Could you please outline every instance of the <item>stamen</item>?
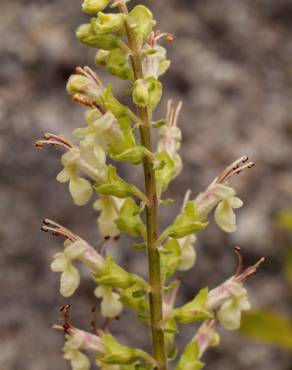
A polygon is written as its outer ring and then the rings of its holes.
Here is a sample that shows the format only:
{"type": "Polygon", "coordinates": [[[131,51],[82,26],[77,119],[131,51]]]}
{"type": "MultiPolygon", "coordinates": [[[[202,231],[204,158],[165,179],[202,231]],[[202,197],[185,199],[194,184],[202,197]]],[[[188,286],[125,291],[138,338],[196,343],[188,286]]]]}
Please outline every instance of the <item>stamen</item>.
{"type": "Polygon", "coordinates": [[[67,304],[65,305],[64,305],[60,308],[60,312],[63,314],[63,318],[64,324],[63,322],[63,327],[65,334],[69,334],[70,336],[70,329],[72,329],[72,326],[69,320],[70,320],[70,315],[71,305],[67,304]]]}
{"type": "Polygon", "coordinates": [[[234,252],[235,252],[238,258],[238,264],[237,269],[235,275],[236,276],[240,275],[241,272],[243,268],[243,257],[241,253],[241,248],[237,246],[237,247],[234,248],[234,252]]]}
{"type": "Polygon", "coordinates": [[[108,318],[107,317],[104,321],[102,328],[102,332],[107,333],[109,333],[109,329],[110,319],[108,318]]]}
{"type": "Polygon", "coordinates": [[[91,325],[93,329],[95,334],[99,335],[100,333],[100,329],[98,328],[97,317],[96,311],[96,307],[92,307],[91,314],[92,312],[92,316],[91,325]]]}
{"type": "Polygon", "coordinates": [[[167,107],[166,123],[166,125],[169,125],[170,120],[171,122],[172,106],[172,100],[168,100],[167,107]]]}
{"type": "Polygon", "coordinates": [[[236,276],[235,279],[237,282],[241,282],[252,276],[257,273],[258,269],[262,263],[263,264],[266,260],[266,258],[265,257],[261,257],[254,265],[249,267],[239,275],[236,276]]]}
{"type": "Polygon", "coordinates": [[[253,162],[245,163],[248,161],[248,157],[246,156],[244,156],[234,162],[224,170],[222,174],[218,177],[217,182],[218,183],[223,183],[225,182],[231,177],[242,172],[242,170],[246,169],[247,168],[249,169],[255,166],[255,163],[253,162]]]}
{"type": "Polygon", "coordinates": [[[80,94],[74,94],[72,97],[73,101],[74,101],[81,104],[92,108],[93,107],[95,106],[95,102],[93,100],[86,97],[80,94]]]}
{"type": "Polygon", "coordinates": [[[98,86],[102,86],[102,82],[101,81],[97,75],[90,67],[86,66],[84,67],[77,67],[75,70],[76,74],[82,75],[88,78],[98,85],[98,86]]]}
{"type": "Polygon", "coordinates": [[[51,233],[55,236],[59,236],[61,235],[73,242],[74,242],[80,239],[79,237],[68,229],[57,223],[49,219],[46,219],[43,221],[44,225],[41,229],[46,232],[53,232],[51,233]]]}
{"type": "Polygon", "coordinates": [[[73,144],[66,139],[51,133],[46,133],[44,136],[44,140],[39,140],[35,142],[35,146],[38,148],[43,148],[45,144],[46,145],[53,145],[60,146],[68,150],[72,148],[73,148],[73,144]]]}
{"type": "Polygon", "coordinates": [[[173,120],[173,124],[171,125],[176,126],[177,126],[178,118],[182,108],[183,103],[181,102],[183,101],[180,101],[177,106],[175,110],[175,112],[173,120]]]}
{"type": "Polygon", "coordinates": [[[254,167],[255,165],[255,163],[254,162],[250,162],[242,166],[235,169],[231,172],[226,177],[224,181],[226,181],[233,176],[236,175],[240,174],[244,169],[250,169],[254,167]]]}

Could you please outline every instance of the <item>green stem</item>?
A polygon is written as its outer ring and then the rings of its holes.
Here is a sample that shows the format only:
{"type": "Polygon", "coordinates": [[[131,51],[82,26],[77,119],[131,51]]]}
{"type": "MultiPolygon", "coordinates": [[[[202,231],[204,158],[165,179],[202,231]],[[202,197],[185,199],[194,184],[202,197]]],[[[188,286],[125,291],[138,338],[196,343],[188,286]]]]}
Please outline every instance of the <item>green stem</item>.
{"type": "MultiPolygon", "coordinates": [[[[156,189],[155,173],[152,159],[146,156],[143,162],[145,185],[145,190],[148,201],[146,208],[147,243],[148,255],[149,283],[151,288],[149,293],[150,311],[150,315],[152,338],[153,355],[156,361],[157,370],[167,370],[167,359],[164,334],[161,324],[163,317],[163,304],[162,287],[160,267],[160,255],[155,243],[158,237],[158,199],[156,189]]],[[[141,51],[132,29],[126,20],[125,27],[131,53],[132,64],[135,80],[144,78],[143,74],[141,55],[141,51]]],[[[137,107],[137,113],[141,123],[140,130],[141,144],[152,153],[151,123],[150,113],[147,108],[137,107]]],[[[120,1],[119,10],[128,15],[128,10],[124,1],[120,1]]]]}

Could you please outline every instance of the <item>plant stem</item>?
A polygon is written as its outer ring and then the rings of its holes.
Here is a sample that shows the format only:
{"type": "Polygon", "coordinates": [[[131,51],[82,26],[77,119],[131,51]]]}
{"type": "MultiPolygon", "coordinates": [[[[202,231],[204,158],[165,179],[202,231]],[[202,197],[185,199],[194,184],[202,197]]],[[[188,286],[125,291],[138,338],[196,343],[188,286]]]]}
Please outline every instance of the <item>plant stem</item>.
{"type": "MultiPolygon", "coordinates": [[[[143,162],[144,171],[145,189],[146,195],[149,201],[146,207],[147,248],[148,250],[148,262],[150,291],[149,296],[153,355],[156,361],[157,370],[167,370],[167,360],[164,333],[161,327],[161,323],[163,319],[163,315],[162,304],[163,304],[160,265],[160,255],[155,243],[158,237],[158,199],[156,189],[155,173],[152,159],[146,156],[143,162]]],[[[144,78],[143,74],[140,48],[132,29],[126,20],[125,27],[131,53],[132,64],[135,80],[144,78]]],[[[140,129],[141,143],[146,149],[152,152],[151,125],[150,113],[147,108],[137,107],[137,112],[138,116],[141,121],[140,129]]],[[[128,15],[128,10],[124,1],[120,1],[119,10],[128,15]]]]}

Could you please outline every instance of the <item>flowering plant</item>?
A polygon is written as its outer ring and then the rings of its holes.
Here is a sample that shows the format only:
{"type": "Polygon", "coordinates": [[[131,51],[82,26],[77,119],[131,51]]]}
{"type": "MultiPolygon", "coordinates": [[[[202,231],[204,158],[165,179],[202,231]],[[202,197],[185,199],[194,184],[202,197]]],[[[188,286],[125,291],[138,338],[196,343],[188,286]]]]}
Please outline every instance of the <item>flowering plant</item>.
{"type": "Polygon", "coordinates": [[[210,213],[215,209],[215,221],[223,231],[230,233],[236,231],[236,218],[234,210],[241,207],[242,203],[229,183],[232,176],[255,165],[244,156],[233,163],[211,182],[207,189],[194,198],[187,192],[180,213],[163,232],[159,233],[158,212],[160,207],[168,206],[171,202],[163,197],[169,185],[182,171],[182,160],[179,153],[182,137],[178,123],[182,102],[176,106],[169,101],[165,119],[153,120],[153,114],[162,96],[162,85],[159,79],[170,66],[166,50],[160,43],[173,41],[173,35],[155,30],[156,24],[151,11],[143,5],[138,5],[129,11],[127,6],[128,0],[83,0],[82,9],[92,16],[91,20],[77,29],[76,36],[81,42],[98,50],[95,59],[95,64],[118,78],[128,82],[128,92],[136,109],[126,106],[116,98],[111,84],[105,87],[97,74],[89,67],[78,67],[67,83],[67,91],[75,101],[87,107],[85,115],[86,126],[73,130],[74,140],[50,133],[45,134],[44,139],[36,142],[36,146],[42,148],[46,143],[61,147],[66,151],[61,158],[62,170],[57,176],[57,181],[69,184],[69,190],[75,204],[82,207],[98,195],[92,206],[99,212],[97,223],[100,235],[106,239],[116,238],[123,232],[140,239],[134,249],[145,249],[148,255],[149,277],[148,281],[120,267],[104,248],[99,251],[68,229],[49,219],[45,220],[42,229],[65,238],[63,251],[56,254],[51,265],[52,271],[61,273],[60,292],[65,298],[74,295],[81,280],[74,262],[79,261],[89,268],[96,286],[94,293],[101,301],[100,314],[108,320],[120,316],[125,307],[135,311],[139,320],[150,326],[153,350],[151,355],[141,349],[129,347],[119,343],[111,333],[108,324],[102,329],[95,327],[94,335],[76,328],[69,322],[69,305],[63,306],[65,339],[64,358],[70,361],[73,370],[89,370],[90,364],[87,352],[94,353],[97,366],[104,370],[142,370],[151,369],[166,370],[170,359],[176,359],[175,336],[178,330],[178,324],[188,324],[198,321],[203,323],[178,358],[175,370],[200,370],[203,366],[201,359],[207,348],[219,344],[219,336],[215,329],[219,324],[232,331],[240,326],[241,313],[250,307],[244,283],[246,279],[255,272],[262,259],[252,267],[243,270],[239,248],[235,249],[239,259],[239,267],[234,275],[216,288],[200,290],[191,301],[180,307],[175,306],[176,297],[180,283],[174,273],[191,269],[196,261],[195,241],[198,233],[207,227],[210,213]],[[142,164],[144,169],[145,189],[141,189],[121,177],[115,164],[124,162],[136,166],[142,164]],[[151,133],[158,130],[158,146],[154,148],[151,133]],[[109,5],[114,11],[104,12],[109,5]]]}

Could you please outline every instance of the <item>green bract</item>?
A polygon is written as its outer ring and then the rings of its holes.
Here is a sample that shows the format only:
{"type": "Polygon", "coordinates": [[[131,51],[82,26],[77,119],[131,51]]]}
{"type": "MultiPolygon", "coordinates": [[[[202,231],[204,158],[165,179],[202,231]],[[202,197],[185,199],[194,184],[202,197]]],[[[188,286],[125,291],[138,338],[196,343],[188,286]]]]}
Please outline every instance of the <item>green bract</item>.
{"type": "Polygon", "coordinates": [[[200,320],[204,320],[212,318],[213,314],[206,310],[206,304],[208,296],[208,288],[206,288],[201,290],[198,294],[192,301],[177,309],[173,310],[172,316],[176,318],[180,323],[185,324],[200,320]]]}
{"type": "MultiPolygon", "coordinates": [[[[107,56],[105,60],[105,63],[107,67],[108,72],[115,76],[116,76],[123,80],[133,80],[133,73],[129,63],[129,56],[124,52],[120,49],[117,48],[110,51],[107,56]]],[[[98,58],[96,56],[96,62],[98,62],[98,58]]],[[[101,57],[101,53],[99,57],[100,58],[101,57]]]]}
{"type": "Polygon", "coordinates": [[[138,319],[144,322],[146,321],[147,322],[149,318],[149,303],[147,299],[147,297],[145,297],[145,290],[143,295],[137,295],[137,292],[141,291],[141,287],[139,284],[135,284],[129,288],[123,290],[120,300],[125,306],[130,308],[137,312],[138,319]]]}
{"type": "Polygon", "coordinates": [[[161,252],[161,266],[162,280],[164,281],[173,275],[173,273],[177,270],[180,263],[181,253],[181,249],[179,244],[177,240],[174,239],[170,239],[164,246],[161,252]]]}
{"type": "Polygon", "coordinates": [[[144,107],[148,107],[151,111],[155,109],[159,102],[161,98],[162,94],[162,85],[158,80],[153,77],[149,77],[144,80],[140,79],[136,80],[133,89],[133,101],[137,106],[144,107]]]}
{"type": "Polygon", "coordinates": [[[96,274],[95,275],[95,281],[100,285],[118,288],[126,289],[132,286],[138,282],[142,279],[133,274],[128,273],[114,262],[112,257],[110,256],[107,261],[105,267],[103,274],[101,276],[96,274]]]}
{"type": "Polygon", "coordinates": [[[134,194],[135,190],[134,192],[135,187],[132,185],[126,182],[119,177],[116,172],[116,168],[114,166],[110,165],[108,167],[107,179],[105,183],[105,184],[98,186],[95,187],[96,191],[100,194],[107,195],[111,195],[115,196],[119,198],[125,198],[129,197],[134,194]]]}
{"type": "Polygon", "coordinates": [[[122,345],[116,341],[114,337],[110,335],[104,335],[103,338],[103,342],[106,348],[107,354],[106,356],[102,357],[101,361],[104,363],[111,364],[130,364],[136,362],[139,356],[137,356],[136,351],[136,350],[123,345],[122,345]]]}
{"type": "Polygon", "coordinates": [[[120,162],[126,162],[134,164],[138,164],[142,162],[143,158],[147,155],[147,150],[142,146],[135,146],[135,147],[128,149],[127,149],[119,154],[115,155],[112,155],[112,158],[120,162]]]}
{"type": "Polygon", "coordinates": [[[145,226],[142,221],[140,217],[141,209],[135,202],[131,197],[125,200],[121,209],[119,218],[117,218],[116,223],[118,227],[122,232],[126,232],[131,235],[135,237],[140,236],[145,236],[145,226]]]}
{"type": "Polygon", "coordinates": [[[204,364],[199,360],[200,356],[199,345],[195,342],[190,342],[186,347],[175,370],[200,370],[203,368],[204,364]]]}
{"type": "Polygon", "coordinates": [[[171,181],[176,177],[176,173],[175,164],[167,152],[160,152],[156,154],[156,159],[158,163],[157,162],[155,173],[158,194],[160,194],[166,191],[171,181]]]}
{"type": "Polygon", "coordinates": [[[137,105],[142,107],[146,107],[148,103],[149,99],[149,95],[148,88],[145,83],[142,79],[139,79],[135,81],[133,89],[133,102],[137,105]]]}
{"type": "Polygon", "coordinates": [[[185,207],[181,215],[179,215],[173,224],[169,229],[169,236],[175,238],[181,238],[190,234],[200,231],[206,227],[208,223],[201,223],[198,219],[194,202],[189,201],[185,207]]]}

